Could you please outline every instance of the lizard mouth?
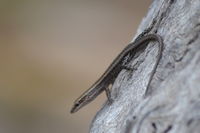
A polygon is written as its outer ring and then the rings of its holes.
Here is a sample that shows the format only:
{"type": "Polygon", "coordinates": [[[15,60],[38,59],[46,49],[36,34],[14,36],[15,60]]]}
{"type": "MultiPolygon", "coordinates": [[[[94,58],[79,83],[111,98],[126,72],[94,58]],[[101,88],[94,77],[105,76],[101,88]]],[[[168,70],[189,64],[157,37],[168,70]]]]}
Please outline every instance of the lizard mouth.
{"type": "Polygon", "coordinates": [[[74,105],[71,110],[70,113],[74,113],[78,111],[80,107],[79,108],[79,104],[74,104],[74,105]]]}

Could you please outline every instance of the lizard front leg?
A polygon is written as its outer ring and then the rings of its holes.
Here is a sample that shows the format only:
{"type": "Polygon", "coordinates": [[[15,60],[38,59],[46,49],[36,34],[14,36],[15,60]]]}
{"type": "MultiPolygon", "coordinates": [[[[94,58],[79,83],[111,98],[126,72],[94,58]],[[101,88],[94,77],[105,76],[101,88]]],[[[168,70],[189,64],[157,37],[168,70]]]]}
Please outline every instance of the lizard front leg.
{"type": "Polygon", "coordinates": [[[106,87],[105,88],[106,95],[110,104],[111,102],[112,104],[113,100],[111,97],[111,94],[109,86],[108,86],[106,87]]]}

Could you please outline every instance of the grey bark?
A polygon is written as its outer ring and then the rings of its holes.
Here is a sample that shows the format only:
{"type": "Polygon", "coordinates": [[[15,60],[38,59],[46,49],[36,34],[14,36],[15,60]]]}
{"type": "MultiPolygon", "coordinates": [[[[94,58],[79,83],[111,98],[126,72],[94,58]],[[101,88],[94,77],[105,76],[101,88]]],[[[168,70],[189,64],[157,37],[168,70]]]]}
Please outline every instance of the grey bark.
{"type": "Polygon", "coordinates": [[[138,67],[132,74],[130,71],[122,70],[112,87],[111,95],[114,101],[111,105],[107,101],[100,111],[96,115],[91,125],[90,132],[93,133],[168,133],[166,132],[175,133],[200,133],[200,52],[200,0],[154,0],[146,16],[140,25],[137,36],[143,31],[148,28],[151,30],[147,33],[156,33],[163,37],[164,45],[164,49],[161,60],[151,83],[151,87],[146,96],[144,96],[151,72],[155,63],[158,47],[153,42],[145,48],[135,52],[135,55],[130,63],[131,67],[138,67]]]}

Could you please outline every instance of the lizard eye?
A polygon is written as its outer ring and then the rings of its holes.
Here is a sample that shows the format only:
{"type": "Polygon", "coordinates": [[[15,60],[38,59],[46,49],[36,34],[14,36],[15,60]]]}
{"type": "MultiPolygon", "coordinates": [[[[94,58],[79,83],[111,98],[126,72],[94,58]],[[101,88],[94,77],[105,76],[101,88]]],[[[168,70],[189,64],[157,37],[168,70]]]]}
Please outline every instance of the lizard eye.
{"type": "Polygon", "coordinates": [[[75,105],[76,107],[80,105],[78,104],[77,102],[75,105]]]}

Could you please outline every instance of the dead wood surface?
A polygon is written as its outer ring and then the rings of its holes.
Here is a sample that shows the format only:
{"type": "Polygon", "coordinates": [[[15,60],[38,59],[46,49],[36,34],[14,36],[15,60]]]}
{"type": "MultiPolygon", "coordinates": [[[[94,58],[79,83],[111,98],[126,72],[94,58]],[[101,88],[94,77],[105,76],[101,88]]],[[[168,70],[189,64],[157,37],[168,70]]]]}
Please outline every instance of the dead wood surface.
{"type": "Polygon", "coordinates": [[[111,94],[114,101],[112,104],[106,103],[98,113],[91,124],[90,133],[168,133],[166,132],[175,133],[200,133],[200,52],[200,0],[154,0],[146,16],[143,20],[138,29],[137,36],[146,29],[150,28],[149,33],[156,33],[163,37],[164,45],[164,49],[161,60],[151,83],[151,89],[148,91],[146,96],[144,96],[151,72],[155,63],[158,49],[157,45],[153,42],[145,48],[139,51],[138,50],[130,63],[131,67],[138,68],[132,73],[126,70],[122,70],[118,76],[112,88],[111,94]]]}

